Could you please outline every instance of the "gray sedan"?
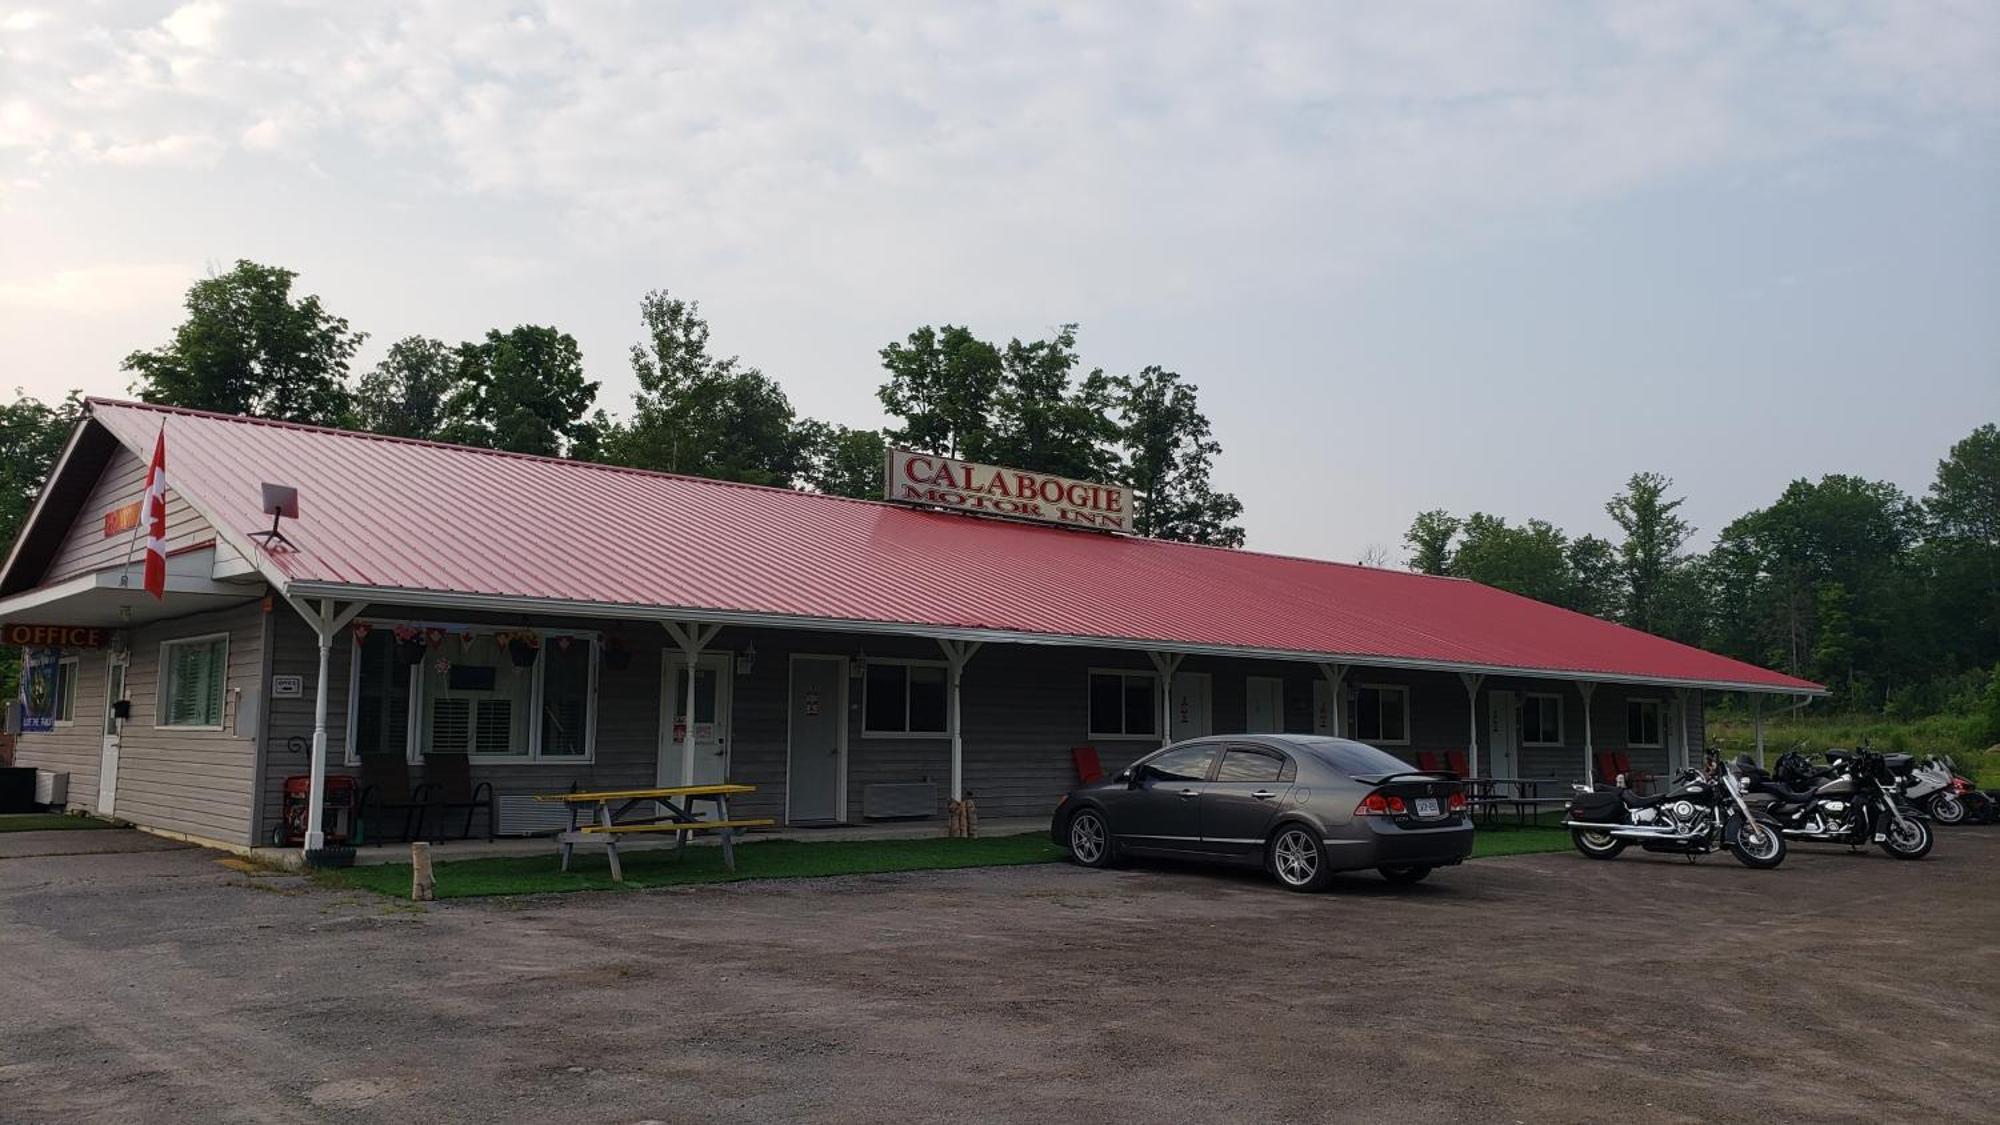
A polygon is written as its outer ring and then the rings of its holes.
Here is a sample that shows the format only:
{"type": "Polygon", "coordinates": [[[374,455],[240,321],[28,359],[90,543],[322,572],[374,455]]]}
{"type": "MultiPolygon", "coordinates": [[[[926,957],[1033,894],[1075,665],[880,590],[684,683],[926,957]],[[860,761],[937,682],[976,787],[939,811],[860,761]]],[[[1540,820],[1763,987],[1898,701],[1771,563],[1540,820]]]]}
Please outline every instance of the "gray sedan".
{"type": "Polygon", "coordinates": [[[1474,834],[1461,785],[1450,773],[1417,771],[1374,747],[1348,740],[1302,735],[1236,735],[1196,739],[1163,748],[1108,779],[1074,789],[1060,802],[1052,820],[1051,837],[1085,867],[1106,867],[1125,856],[1151,855],[1265,867],[1287,888],[1303,891],[1322,889],[1335,871],[1374,868],[1392,882],[1411,883],[1424,878],[1437,866],[1458,864],[1470,854],[1474,834]]]}

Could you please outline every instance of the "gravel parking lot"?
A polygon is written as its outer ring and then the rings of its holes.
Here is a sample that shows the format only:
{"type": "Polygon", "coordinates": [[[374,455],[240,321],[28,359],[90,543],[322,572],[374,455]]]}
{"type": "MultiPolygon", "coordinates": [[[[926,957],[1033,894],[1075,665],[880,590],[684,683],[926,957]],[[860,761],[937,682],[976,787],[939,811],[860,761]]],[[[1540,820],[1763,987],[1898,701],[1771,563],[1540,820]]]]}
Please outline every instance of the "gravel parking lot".
{"type": "Polygon", "coordinates": [[[1607,865],[1564,854],[1479,861],[1407,890],[1355,875],[1324,896],[1293,896],[1253,876],[1160,866],[1098,874],[1063,865],[416,906],[226,869],[213,854],[127,833],[20,833],[0,840],[0,1111],[6,1121],[606,1120],[1599,1121],[1994,1120],[2000,1106],[2000,829],[1947,831],[1926,863],[1800,847],[1777,873],[1633,854],[1607,865]]]}

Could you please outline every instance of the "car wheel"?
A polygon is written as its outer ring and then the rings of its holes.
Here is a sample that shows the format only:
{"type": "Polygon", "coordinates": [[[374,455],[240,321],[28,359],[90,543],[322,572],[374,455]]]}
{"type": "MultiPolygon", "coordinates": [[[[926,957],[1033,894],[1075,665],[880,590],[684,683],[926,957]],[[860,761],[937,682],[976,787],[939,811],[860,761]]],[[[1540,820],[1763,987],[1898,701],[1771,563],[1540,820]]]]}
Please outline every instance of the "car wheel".
{"type": "Polygon", "coordinates": [[[1281,884],[1294,891],[1307,892],[1321,890],[1331,878],[1332,873],[1324,844],[1317,833],[1304,824],[1292,823],[1281,827],[1271,840],[1267,857],[1268,868],[1281,884]]]}
{"type": "Polygon", "coordinates": [[[1434,867],[1422,865],[1412,866],[1385,866],[1377,869],[1383,878],[1393,884],[1414,884],[1422,881],[1432,873],[1434,867]]]}
{"type": "Polygon", "coordinates": [[[1083,866],[1102,869],[1111,865],[1113,858],[1113,846],[1107,823],[1100,813],[1092,809],[1083,809],[1074,814],[1069,822],[1068,843],[1071,860],[1083,866]]]}

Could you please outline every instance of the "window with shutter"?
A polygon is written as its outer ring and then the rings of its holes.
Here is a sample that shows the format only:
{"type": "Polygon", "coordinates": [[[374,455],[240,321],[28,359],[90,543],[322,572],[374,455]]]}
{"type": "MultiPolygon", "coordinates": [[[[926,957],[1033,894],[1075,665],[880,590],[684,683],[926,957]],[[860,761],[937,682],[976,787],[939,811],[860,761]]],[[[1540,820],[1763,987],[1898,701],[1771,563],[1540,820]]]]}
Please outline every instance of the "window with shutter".
{"type": "Polygon", "coordinates": [[[163,646],[160,664],[164,681],[160,693],[159,725],[173,727],[219,727],[223,723],[227,660],[227,640],[226,635],[166,642],[163,646]]]}

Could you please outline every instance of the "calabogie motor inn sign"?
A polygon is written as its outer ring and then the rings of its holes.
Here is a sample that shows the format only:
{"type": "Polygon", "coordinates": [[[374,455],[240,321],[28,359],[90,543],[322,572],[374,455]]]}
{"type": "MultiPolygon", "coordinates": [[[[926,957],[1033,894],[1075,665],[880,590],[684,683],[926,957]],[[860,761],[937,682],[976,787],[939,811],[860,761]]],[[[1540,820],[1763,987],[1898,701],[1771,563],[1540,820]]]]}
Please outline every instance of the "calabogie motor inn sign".
{"type": "Polygon", "coordinates": [[[1129,489],[1122,486],[1082,481],[1058,476],[966,461],[934,454],[892,449],[888,452],[885,497],[892,501],[1130,534],[1132,518],[1129,489]]]}

